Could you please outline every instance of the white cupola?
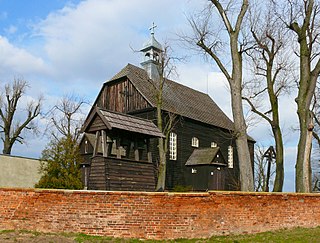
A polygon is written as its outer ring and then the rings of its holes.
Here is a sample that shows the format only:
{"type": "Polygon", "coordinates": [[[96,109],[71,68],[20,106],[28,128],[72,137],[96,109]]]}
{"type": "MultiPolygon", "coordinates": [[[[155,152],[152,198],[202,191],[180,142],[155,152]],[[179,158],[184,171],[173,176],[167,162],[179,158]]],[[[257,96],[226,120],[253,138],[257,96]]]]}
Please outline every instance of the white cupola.
{"type": "Polygon", "coordinates": [[[151,38],[144,44],[142,49],[140,50],[143,54],[144,58],[143,62],[141,62],[142,67],[147,71],[149,78],[153,80],[157,80],[159,77],[159,63],[161,60],[161,53],[163,52],[161,44],[155,39],[154,34],[154,30],[156,27],[153,22],[153,24],[151,28],[150,27],[151,34],[151,38]]]}

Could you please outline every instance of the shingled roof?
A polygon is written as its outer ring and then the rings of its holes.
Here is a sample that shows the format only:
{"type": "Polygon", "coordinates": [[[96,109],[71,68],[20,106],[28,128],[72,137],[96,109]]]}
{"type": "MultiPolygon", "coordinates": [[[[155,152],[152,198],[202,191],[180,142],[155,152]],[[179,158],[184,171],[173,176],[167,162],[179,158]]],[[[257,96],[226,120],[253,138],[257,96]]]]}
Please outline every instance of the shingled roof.
{"type": "Polygon", "coordinates": [[[109,130],[116,129],[137,133],[147,135],[153,137],[165,137],[158,128],[152,121],[125,114],[109,111],[96,107],[95,106],[94,110],[91,114],[82,128],[82,132],[86,132],[94,120],[96,116],[99,116],[104,124],[109,130]]]}
{"type": "MultiPolygon", "coordinates": [[[[209,148],[195,149],[187,161],[185,165],[215,165],[213,164],[227,165],[224,163],[220,163],[225,160],[222,158],[219,159],[220,162],[215,161],[214,160],[217,156],[220,150],[219,146],[214,148],[209,148]]],[[[222,157],[221,151],[220,154],[222,157]]]]}
{"type": "MultiPolygon", "coordinates": [[[[229,130],[234,130],[234,124],[224,113],[212,99],[206,94],[195,90],[168,79],[164,84],[163,95],[163,110],[170,112],[201,122],[219,127],[229,130]]],[[[153,90],[154,90],[153,81],[148,77],[147,72],[143,69],[130,64],[125,67],[110,80],[106,83],[125,77],[129,79],[135,87],[150,104],[151,106],[156,107],[156,99],[153,90]]]]}

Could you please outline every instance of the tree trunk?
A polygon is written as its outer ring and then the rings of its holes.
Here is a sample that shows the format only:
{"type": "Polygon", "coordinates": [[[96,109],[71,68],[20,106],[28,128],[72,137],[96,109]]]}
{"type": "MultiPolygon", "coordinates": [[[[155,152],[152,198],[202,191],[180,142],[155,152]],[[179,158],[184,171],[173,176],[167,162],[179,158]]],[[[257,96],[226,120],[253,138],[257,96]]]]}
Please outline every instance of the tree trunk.
{"type": "Polygon", "coordinates": [[[306,173],[307,159],[306,161],[307,156],[307,152],[306,150],[307,146],[307,142],[308,132],[305,125],[306,124],[302,116],[303,115],[299,115],[300,125],[300,135],[299,139],[297,156],[296,165],[296,192],[309,192],[309,186],[306,181],[309,181],[308,176],[306,173]]]}
{"type": "Polygon", "coordinates": [[[232,109],[234,120],[235,127],[236,143],[239,163],[241,191],[254,191],[253,180],[253,176],[251,158],[249,151],[248,145],[248,141],[246,131],[246,126],[245,121],[243,115],[242,101],[241,96],[241,92],[237,91],[234,91],[234,87],[231,91],[232,97],[231,101],[232,103],[232,109]]]}
{"type": "Polygon", "coordinates": [[[305,154],[304,161],[305,161],[303,171],[304,182],[304,186],[306,189],[305,193],[306,192],[311,192],[311,181],[312,183],[311,174],[311,164],[310,160],[311,156],[312,142],[313,135],[312,134],[313,128],[312,119],[310,119],[311,123],[308,127],[306,142],[305,154]]]}
{"type": "MultiPolygon", "coordinates": [[[[158,180],[157,182],[156,191],[161,191],[165,189],[166,168],[166,157],[167,147],[164,146],[168,143],[164,142],[164,138],[159,138],[158,141],[159,160],[158,173],[158,180]]],[[[164,81],[165,80],[161,77],[159,82],[159,89],[157,95],[157,126],[159,130],[163,132],[163,128],[162,107],[162,85],[164,81]]]]}
{"type": "Polygon", "coordinates": [[[269,99],[272,111],[272,121],[270,121],[275,142],[276,162],[276,174],[274,182],[273,192],[282,192],[283,188],[284,178],[284,153],[282,135],[280,124],[279,113],[278,98],[275,93],[274,88],[274,80],[272,76],[272,71],[274,56],[272,57],[267,65],[267,84],[269,99]]]}
{"type": "Polygon", "coordinates": [[[3,154],[10,155],[11,153],[12,148],[13,144],[10,142],[10,138],[6,136],[6,139],[4,140],[3,149],[3,154]]]}
{"type": "Polygon", "coordinates": [[[156,189],[156,191],[163,191],[165,188],[166,169],[166,153],[164,150],[164,138],[160,138],[158,139],[159,153],[159,158],[158,175],[158,179],[156,189]]]}
{"type": "Polygon", "coordinates": [[[304,115],[303,112],[298,112],[300,124],[300,136],[299,140],[297,157],[296,166],[296,192],[311,192],[311,165],[310,160],[312,144],[312,136],[313,126],[312,119],[309,114],[310,114],[309,109],[304,115]]]}
{"type": "Polygon", "coordinates": [[[311,72],[310,53],[305,35],[304,33],[304,38],[300,38],[300,72],[299,89],[298,96],[296,99],[297,107],[297,112],[299,120],[300,134],[298,146],[297,158],[296,163],[296,192],[309,192],[311,188],[310,180],[309,175],[309,170],[310,165],[309,161],[309,157],[310,152],[308,150],[312,148],[308,144],[308,125],[311,124],[310,119],[310,107],[313,93],[315,89],[316,83],[316,78],[312,77],[311,72]]]}
{"type": "Polygon", "coordinates": [[[245,120],[244,118],[242,100],[242,58],[241,53],[238,52],[238,35],[231,33],[230,36],[230,44],[232,60],[233,67],[232,70],[232,80],[229,80],[229,84],[231,89],[231,98],[232,110],[235,127],[236,143],[239,163],[241,191],[254,191],[253,173],[252,168],[252,163],[248,145],[248,142],[246,129],[247,129],[245,120]]]}
{"type": "Polygon", "coordinates": [[[279,126],[274,127],[276,128],[272,128],[275,141],[276,159],[276,176],[274,182],[273,192],[282,192],[283,188],[284,178],[284,150],[283,146],[282,135],[281,130],[279,126]]]}

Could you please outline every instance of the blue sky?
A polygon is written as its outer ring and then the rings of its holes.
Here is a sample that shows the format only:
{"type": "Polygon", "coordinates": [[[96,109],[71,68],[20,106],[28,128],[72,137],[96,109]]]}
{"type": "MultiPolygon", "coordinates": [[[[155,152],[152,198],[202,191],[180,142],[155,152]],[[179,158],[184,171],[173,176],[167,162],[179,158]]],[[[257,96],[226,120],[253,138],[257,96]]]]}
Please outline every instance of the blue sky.
{"type": "MultiPolygon", "coordinates": [[[[199,9],[208,2],[204,0],[178,0],[174,1],[166,0],[161,1],[139,0],[126,1],[106,0],[67,1],[57,0],[46,1],[42,0],[0,0],[0,86],[12,81],[14,77],[21,77],[27,80],[30,85],[26,99],[36,99],[40,94],[44,96],[44,111],[49,110],[62,95],[69,93],[75,93],[84,97],[92,103],[104,82],[110,78],[129,62],[138,66],[142,59],[141,55],[133,50],[139,50],[149,37],[149,28],[153,21],[157,26],[155,35],[160,43],[168,42],[171,46],[175,56],[189,55],[187,61],[177,64],[178,75],[175,79],[179,82],[198,90],[208,93],[213,99],[225,112],[231,119],[230,101],[226,81],[215,65],[206,61],[201,57],[180,45],[176,33],[183,31],[189,31],[186,16],[199,9]]],[[[282,124],[284,128],[286,152],[286,168],[285,191],[293,191],[295,150],[297,142],[296,135],[291,128],[296,125],[295,103],[292,98],[281,98],[282,109],[282,124]]],[[[24,145],[14,145],[13,154],[38,158],[47,141],[45,136],[35,137],[28,135],[28,143],[24,145]]],[[[268,148],[273,142],[268,125],[256,119],[249,131],[250,135],[268,148]]],[[[41,128],[46,122],[42,119],[37,119],[41,128]]]]}

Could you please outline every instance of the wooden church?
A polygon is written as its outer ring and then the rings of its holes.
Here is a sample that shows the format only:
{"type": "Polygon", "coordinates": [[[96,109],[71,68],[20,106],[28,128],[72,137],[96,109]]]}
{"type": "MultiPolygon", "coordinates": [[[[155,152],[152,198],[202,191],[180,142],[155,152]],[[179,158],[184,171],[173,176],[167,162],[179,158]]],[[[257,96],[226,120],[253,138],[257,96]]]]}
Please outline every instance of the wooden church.
{"type": "MultiPolygon", "coordinates": [[[[141,64],[142,68],[129,64],[104,84],[82,128],[84,134],[80,144],[80,149],[85,161],[82,166],[83,181],[88,189],[99,190],[127,190],[154,191],[157,179],[158,157],[158,138],[164,136],[156,126],[157,117],[156,108],[157,101],[154,91],[154,84],[159,76],[158,67],[158,58],[162,51],[162,45],[155,39],[153,31],[150,39],[141,50],[144,55],[144,60],[141,64]]],[[[169,133],[166,176],[166,190],[173,190],[178,187],[187,187],[196,190],[239,190],[239,167],[233,134],[234,124],[208,95],[180,84],[172,80],[165,80],[163,90],[163,96],[162,113],[164,118],[167,114],[175,114],[177,121],[169,133]]],[[[253,162],[254,140],[249,138],[248,142],[253,162]]]]}

